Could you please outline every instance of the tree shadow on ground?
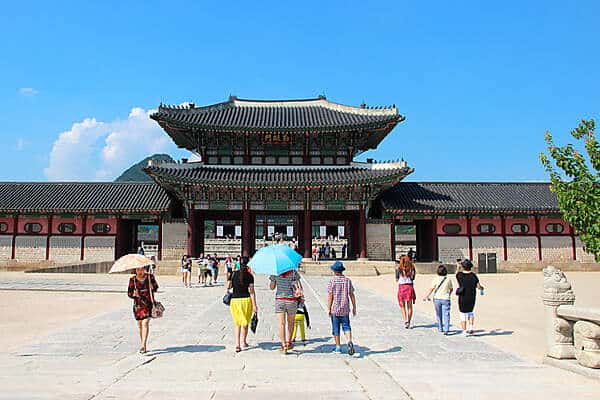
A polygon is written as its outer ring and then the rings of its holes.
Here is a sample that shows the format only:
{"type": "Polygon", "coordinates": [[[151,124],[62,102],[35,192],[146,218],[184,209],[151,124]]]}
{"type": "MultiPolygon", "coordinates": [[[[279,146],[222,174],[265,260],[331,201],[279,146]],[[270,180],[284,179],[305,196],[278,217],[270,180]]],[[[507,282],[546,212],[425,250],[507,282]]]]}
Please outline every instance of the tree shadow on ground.
{"type": "Polygon", "coordinates": [[[181,346],[169,347],[161,349],[152,350],[148,351],[153,355],[184,352],[187,353],[195,353],[208,352],[206,353],[217,352],[223,350],[225,350],[225,346],[217,345],[187,345],[185,346],[181,346]]]}

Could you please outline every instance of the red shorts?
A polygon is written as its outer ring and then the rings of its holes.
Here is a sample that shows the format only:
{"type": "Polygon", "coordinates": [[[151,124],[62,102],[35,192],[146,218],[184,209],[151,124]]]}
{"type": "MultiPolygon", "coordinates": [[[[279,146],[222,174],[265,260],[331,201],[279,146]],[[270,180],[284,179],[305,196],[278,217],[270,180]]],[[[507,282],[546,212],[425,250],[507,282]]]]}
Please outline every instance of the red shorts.
{"type": "Polygon", "coordinates": [[[414,302],[416,299],[416,294],[414,288],[412,284],[402,284],[398,286],[398,292],[397,296],[399,304],[401,304],[405,302],[414,302]]]}

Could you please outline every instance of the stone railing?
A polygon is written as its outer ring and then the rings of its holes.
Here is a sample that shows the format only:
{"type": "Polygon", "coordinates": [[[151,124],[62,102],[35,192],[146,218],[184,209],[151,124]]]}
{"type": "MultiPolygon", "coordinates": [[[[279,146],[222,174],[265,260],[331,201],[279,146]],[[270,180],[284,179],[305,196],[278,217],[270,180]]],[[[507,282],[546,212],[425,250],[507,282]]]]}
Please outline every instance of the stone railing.
{"type": "Polygon", "coordinates": [[[576,359],[579,365],[589,368],[600,369],[600,309],[595,309],[575,307],[575,295],[564,273],[560,269],[550,266],[543,269],[544,279],[544,292],[542,297],[545,308],[547,347],[547,358],[562,360],[576,359]]]}

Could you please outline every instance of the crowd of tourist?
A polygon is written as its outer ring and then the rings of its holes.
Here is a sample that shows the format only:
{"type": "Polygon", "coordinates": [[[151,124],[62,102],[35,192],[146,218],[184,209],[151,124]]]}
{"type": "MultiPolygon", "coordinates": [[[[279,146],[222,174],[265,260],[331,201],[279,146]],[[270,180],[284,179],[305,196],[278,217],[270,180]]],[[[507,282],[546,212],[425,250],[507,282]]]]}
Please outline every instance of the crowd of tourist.
{"type": "MultiPolygon", "coordinates": [[[[437,274],[427,288],[423,301],[429,301],[432,296],[439,331],[445,335],[449,335],[451,300],[453,291],[458,297],[462,333],[467,336],[473,335],[475,320],[474,310],[478,288],[483,296],[484,290],[476,274],[472,271],[473,265],[470,260],[457,260],[456,289],[445,265],[437,267],[437,274]]],[[[269,288],[275,292],[275,313],[277,317],[281,353],[286,354],[293,348],[297,333],[305,340],[305,324],[310,327],[310,322],[300,275],[296,269],[278,275],[269,276],[269,288]]],[[[258,307],[254,287],[255,283],[253,274],[248,265],[248,258],[239,256],[234,259],[228,255],[223,262],[227,270],[226,281],[227,297],[234,328],[235,351],[239,352],[248,347],[247,337],[250,324],[257,322],[258,307]]],[[[342,353],[341,332],[345,335],[348,355],[355,354],[349,314],[356,315],[357,308],[352,281],[343,274],[345,267],[341,261],[335,261],[331,267],[333,276],[327,286],[327,310],[331,323],[335,346],[332,353],[342,353]]],[[[145,268],[137,268],[129,282],[128,296],[134,300],[133,313],[138,325],[141,344],[140,353],[146,353],[149,331],[149,320],[153,315],[154,293],[159,287],[155,277],[145,268]]],[[[409,256],[404,254],[397,262],[395,277],[397,284],[397,297],[406,330],[412,328],[413,306],[416,300],[415,282],[416,270],[409,256]]],[[[182,282],[185,287],[191,287],[192,264],[196,263],[198,270],[198,283],[211,286],[217,283],[220,260],[216,254],[202,254],[196,259],[184,255],[181,261],[182,282]]]]}

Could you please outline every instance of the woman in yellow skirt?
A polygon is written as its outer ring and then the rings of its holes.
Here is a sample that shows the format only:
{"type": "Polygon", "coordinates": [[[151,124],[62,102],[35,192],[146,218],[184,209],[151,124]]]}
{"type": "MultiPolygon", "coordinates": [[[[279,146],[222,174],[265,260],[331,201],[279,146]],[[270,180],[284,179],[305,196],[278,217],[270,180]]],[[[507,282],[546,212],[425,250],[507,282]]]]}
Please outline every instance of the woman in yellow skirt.
{"type": "Polygon", "coordinates": [[[240,268],[232,273],[227,285],[228,289],[233,289],[230,305],[230,310],[234,324],[234,332],[236,344],[235,352],[240,352],[243,344],[244,348],[250,347],[247,342],[248,327],[251,321],[253,314],[258,312],[254,288],[254,277],[248,270],[248,257],[243,257],[240,264],[240,268]]]}

